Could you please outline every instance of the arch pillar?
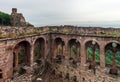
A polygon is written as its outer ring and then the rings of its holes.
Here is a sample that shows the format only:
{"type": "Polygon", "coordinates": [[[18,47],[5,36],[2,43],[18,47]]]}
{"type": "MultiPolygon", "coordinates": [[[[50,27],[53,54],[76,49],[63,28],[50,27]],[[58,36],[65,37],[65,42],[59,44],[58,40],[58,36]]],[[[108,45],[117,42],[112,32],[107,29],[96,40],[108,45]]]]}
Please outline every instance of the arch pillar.
{"type": "Polygon", "coordinates": [[[69,53],[68,44],[66,40],[65,43],[63,50],[63,53],[66,59],[69,59],[69,53]]]}
{"type": "Polygon", "coordinates": [[[13,60],[14,66],[12,67],[17,68],[18,66],[18,55],[19,49],[18,49],[13,53],[13,57],[14,59],[13,60]]]}
{"type": "Polygon", "coordinates": [[[46,60],[50,60],[48,59],[52,58],[53,55],[54,57],[54,51],[53,53],[54,49],[53,51],[54,47],[50,45],[53,45],[52,38],[51,39],[49,34],[48,36],[50,37],[46,37],[45,46],[45,47],[44,51],[45,49],[44,54],[45,54],[44,59],[46,60]]]}
{"type": "Polygon", "coordinates": [[[49,43],[48,45],[48,40],[49,39],[45,40],[45,45],[44,49],[45,47],[44,52],[44,59],[46,59],[49,52],[48,53],[49,48],[48,50],[49,43]]]}
{"type": "Polygon", "coordinates": [[[18,51],[14,53],[16,54],[14,55],[15,57],[15,68],[18,67],[18,51]]]}
{"type": "Polygon", "coordinates": [[[31,56],[30,61],[30,66],[32,67],[34,64],[34,45],[32,43],[30,51],[30,58],[31,56]]]}
{"type": "Polygon", "coordinates": [[[54,50],[54,46],[51,45],[54,45],[54,41],[51,34],[49,35],[49,38],[48,47],[49,45],[48,50],[48,54],[47,58],[48,56],[47,60],[48,59],[52,62],[53,62],[54,50]]]}
{"type": "Polygon", "coordinates": [[[86,51],[85,44],[81,43],[81,69],[84,70],[85,70],[86,64],[87,55],[86,51]]]}
{"type": "Polygon", "coordinates": [[[100,68],[104,69],[105,67],[106,60],[105,57],[105,51],[104,44],[103,42],[101,46],[100,44],[100,68]]]}

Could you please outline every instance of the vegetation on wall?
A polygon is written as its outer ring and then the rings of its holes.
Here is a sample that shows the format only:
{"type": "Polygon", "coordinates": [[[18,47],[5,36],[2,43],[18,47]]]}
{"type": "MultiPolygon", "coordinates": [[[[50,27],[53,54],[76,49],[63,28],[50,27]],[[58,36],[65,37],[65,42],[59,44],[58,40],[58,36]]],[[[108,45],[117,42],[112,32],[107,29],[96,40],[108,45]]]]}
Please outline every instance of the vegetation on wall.
{"type": "MultiPolygon", "coordinates": [[[[107,50],[106,53],[106,64],[108,65],[112,65],[112,58],[113,52],[111,50],[107,50]]],[[[88,61],[92,61],[92,56],[93,52],[92,48],[89,47],[87,50],[87,59],[88,61]]],[[[97,48],[96,47],[95,53],[96,57],[95,55],[95,61],[98,63],[100,63],[100,50],[97,48]]],[[[116,65],[119,66],[120,66],[120,51],[119,51],[117,52],[116,52],[115,56],[116,54],[116,65]]],[[[71,58],[73,58],[74,59],[76,55],[76,49],[78,49],[74,46],[72,46],[71,49],[71,58]]],[[[80,53],[80,52],[79,51],[79,53],[80,53]]]]}
{"type": "MultiPolygon", "coordinates": [[[[113,52],[111,50],[107,50],[106,53],[106,64],[108,65],[112,65],[112,58],[113,52]]],[[[120,66],[120,51],[116,52],[116,65],[119,66],[120,66]]],[[[95,53],[96,55],[96,62],[100,63],[100,53],[99,49],[96,49],[95,53]]],[[[88,60],[91,61],[92,61],[92,53],[93,53],[91,48],[89,48],[87,49],[88,55],[88,60]]]]}
{"type": "Polygon", "coordinates": [[[0,12],[0,25],[11,25],[11,20],[10,22],[11,18],[11,15],[8,14],[3,12],[0,12]]]}
{"type": "Polygon", "coordinates": [[[76,46],[73,45],[71,48],[71,58],[75,59],[76,55],[76,50],[77,50],[76,46]]]}
{"type": "Polygon", "coordinates": [[[39,60],[41,57],[41,55],[40,50],[38,46],[35,46],[34,53],[35,57],[35,61],[39,60]]]}
{"type": "Polygon", "coordinates": [[[58,50],[58,55],[62,55],[62,45],[60,43],[57,48],[58,50]]]}
{"type": "Polygon", "coordinates": [[[38,47],[35,47],[34,51],[36,60],[40,58],[41,58],[40,52],[38,47]]]}
{"type": "Polygon", "coordinates": [[[77,51],[78,53],[78,57],[80,60],[80,48],[73,45],[71,48],[71,58],[75,59],[76,55],[77,51]]]}
{"type": "MultiPolygon", "coordinates": [[[[114,54],[111,50],[107,50],[106,55],[106,64],[110,64],[111,66],[112,62],[112,55],[114,54]]],[[[115,53],[116,57],[116,65],[119,66],[120,66],[120,51],[119,51],[115,53]]]]}
{"type": "MultiPolygon", "coordinates": [[[[98,63],[100,63],[100,52],[98,48],[95,49],[95,53],[96,57],[95,55],[95,61],[98,63]]],[[[92,48],[88,48],[87,50],[88,56],[88,60],[91,61],[92,61],[92,56],[93,52],[92,48]]]]}
{"type": "Polygon", "coordinates": [[[24,62],[25,54],[25,50],[21,49],[18,54],[18,64],[23,64],[24,62]]]}

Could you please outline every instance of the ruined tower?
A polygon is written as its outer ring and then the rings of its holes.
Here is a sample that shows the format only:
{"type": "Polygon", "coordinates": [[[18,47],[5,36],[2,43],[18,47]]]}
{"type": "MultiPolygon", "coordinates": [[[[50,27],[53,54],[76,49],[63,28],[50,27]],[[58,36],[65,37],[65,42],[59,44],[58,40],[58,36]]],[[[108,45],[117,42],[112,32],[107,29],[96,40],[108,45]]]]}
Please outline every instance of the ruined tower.
{"type": "Polygon", "coordinates": [[[17,8],[12,8],[11,18],[11,22],[12,26],[26,26],[26,22],[24,16],[23,17],[22,13],[17,13],[17,8]]]}

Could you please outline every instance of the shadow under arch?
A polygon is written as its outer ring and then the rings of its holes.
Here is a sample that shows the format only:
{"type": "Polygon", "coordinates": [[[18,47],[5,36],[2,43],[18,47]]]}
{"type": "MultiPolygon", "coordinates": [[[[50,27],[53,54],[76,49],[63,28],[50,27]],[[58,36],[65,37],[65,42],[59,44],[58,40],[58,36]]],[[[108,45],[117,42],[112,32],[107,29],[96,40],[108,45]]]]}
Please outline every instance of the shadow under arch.
{"type": "Polygon", "coordinates": [[[0,70],[0,79],[3,79],[3,73],[1,69],[0,70]]]}
{"type": "Polygon", "coordinates": [[[54,57],[58,56],[56,55],[60,55],[64,56],[63,51],[65,43],[62,38],[58,37],[56,39],[55,37],[54,44],[54,52],[53,50],[54,54],[54,57]]]}
{"type": "Polygon", "coordinates": [[[40,60],[45,58],[45,39],[41,37],[37,39],[36,40],[34,44],[34,62],[35,62],[39,63],[39,59],[40,60]]]}
{"type": "Polygon", "coordinates": [[[87,40],[85,44],[86,56],[86,60],[89,64],[89,69],[95,69],[96,65],[100,65],[100,48],[98,43],[96,42],[98,41],[90,40],[88,42],[87,40]]]}
{"type": "Polygon", "coordinates": [[[110,74],[118,75],[118,68],[120,68],[120,44],[116,42],[110,42],[106,44],[105,48],[105,52],[106,56],[105,54],[106,59],[105,57],[106,61],[106,68],[107,66],[109,70],[108,70],[110,74]]]}
{"type": "Polygon", "coordinates": [[[71,58],[77,61],[80,61],[80,42],[76,39],[70,39],[68,42],[68,46],[69,56],[70,60],[71,58]]]}
{"type": "Polygon", "coordinates": [[[20,66],[26,66],[24,65],[30,66],[30,64],[31,60],[30,62],[31,57],[30,53],[31,47],[30,43],[27,41],[22,41],[18,43],[17,43],[14,48],[13,51],[13,68],[18,68],[20,66]]]}

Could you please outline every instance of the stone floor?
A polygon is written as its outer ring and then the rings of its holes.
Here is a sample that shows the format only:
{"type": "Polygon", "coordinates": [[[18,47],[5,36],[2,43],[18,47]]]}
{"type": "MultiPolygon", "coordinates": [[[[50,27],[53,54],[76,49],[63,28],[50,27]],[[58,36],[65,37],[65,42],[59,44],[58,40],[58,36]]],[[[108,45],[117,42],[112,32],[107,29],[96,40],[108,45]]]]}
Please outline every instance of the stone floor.
{"type": "Polygon", "coordinates": [[[61,64],[55,64],[54,62],[53,66],[52,66],[55,71],[55,74],[52,74],[52,70],[48,70],[48,72],[42,77],[37,77],[42,80],[40,81],[41,80],[37,81],[32,81],[33,77],[36,77],[31,74],[27,73],[18,77],[17,77],[12,80],[5,81],[8,82],[120,82],[120,77],[116,76],[112,76],[108,74],[106,74],[103,72],[108,70],[109,69],[105,69],[101,71],[98,65],[95,75],[93,71],[94,70],[88,70],[86,65],[86,69],[85,71],[81,70],[80,69],[80,65],[81,64],[77,63],[77,67],[73,67],[70,63],[67,62],[69,61],[65,61],[61,64]],[[66,79],[66,74],[69,73],[69,80],[66,79]],[[77,77],[77,81],[73,81],[73,77],[75,76],[77,77]]]}
{"type": "Polygon", "coordinates": [[[101,71],[98,65],[98,68],[97,66],[96,74],[94,74],[93,70],[88,70],[86,66],[86,70],[85,71],[81,70],[80,69],[80,65],[78,62],[77,67],[78,68],[75,68],[68,63],[67,62],[63,62],[65,63],[59,65],[58,63],[56,66],[56,70],[58,74],[61,72],[62,72],[64,77],[65,77],[66,73],[69,73],[70,78],[72,81],[73,77],[73,76],[77,76],[77,82],[120,82],[120,77],[119,76],[115,76],[107,74],[106,74],[103,72],[109,70],[107,69],[101,71]]]}

